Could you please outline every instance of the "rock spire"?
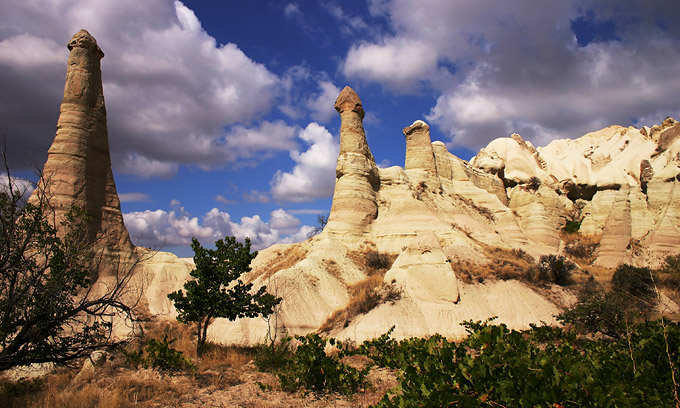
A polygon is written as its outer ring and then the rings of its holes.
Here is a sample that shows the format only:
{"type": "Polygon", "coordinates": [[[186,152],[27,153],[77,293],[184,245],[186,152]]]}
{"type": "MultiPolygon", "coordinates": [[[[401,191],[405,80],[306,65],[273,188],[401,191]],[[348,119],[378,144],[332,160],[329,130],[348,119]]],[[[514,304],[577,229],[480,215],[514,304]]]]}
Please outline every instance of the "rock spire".
{"type": "Polygon", "coordinates": [[[362,123],[364,112],[360,98],[353,89],[347,86],[340,93],[335,103],[335,108],[341,116],[340,143],[340,150],[336,170],[336,182],[331,210],[327,226],[329,231],[342,232],[365,232],[370,223],[377,217],[378,206],[376,200],[376,195],[380,185],[380,178],[377,167],[366,140],[364,128],[362,123]]]}
{"type": "Polygon", "coordinates": [[[403,132],[406,139],[406,147],[405,170],[416,169],[421,169],[436,174],[436,168],[429,130],[429,126],[422,120],[416,120],[413,124],[403,129],[403,132]]]}
{"type": "Polygon", "coordinates": [[[107,261],[125,262],[134,249],[124,224],[112,171],[109,149],[106,112],[103,92],[100,61],[104,54],[93,37],[85,30],[80,30],[69,40],[68,47],[70,51],[64,93],[54,141],[48,152],[48,157],[44,167],[41,183],[55,211],[57,225],[73,205],[86,210],[91,218],[87,232],[89,239],[95,242],[104,257],[100,271],[108,270],[107,261]]]}

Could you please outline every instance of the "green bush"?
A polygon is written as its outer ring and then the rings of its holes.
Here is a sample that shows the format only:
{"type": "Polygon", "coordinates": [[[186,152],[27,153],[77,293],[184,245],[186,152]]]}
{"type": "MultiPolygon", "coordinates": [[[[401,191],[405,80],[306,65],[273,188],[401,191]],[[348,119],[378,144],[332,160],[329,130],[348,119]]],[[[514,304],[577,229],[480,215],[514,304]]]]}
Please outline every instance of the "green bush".
{"type": "Polygon", "coordinates": [[[167,334],[163,334],[162,340],[152,339],[148,339],[145,344],[145,348],[139,352],[135,351],[129,352],[123,351],[126,357],[127,363],[136,366],[140,365],[145,368],[153,368],[162,371],[178,371],[185,370],[194,371],[195,367],[191,361],[184,356],[182,352],[175,349],[171,346],[177,339],[169,339],[167,334]]]}
{"type": "Polygon", "coordinates": [[[579,221],[566,219],[564,227],[562,229],[563,232],[569,234],[573,234],[578,232],[580,228],[581,224],[581,222],[579,221]]]}
{"type": "Polygon", "coordinates": [[[680,254],[678,255],[667,256],[664,261],[664,263],[661,267],[657,272],[659,277],[659,281],[662,286],[667,287],[671,289],[676,290],[680,289],[680,254]]]}
{"type": "Polygon", "coordinates": [[[565,286],[571,284],[572,281],[571,276],[571,272],[575,269],[576,265],[563,256],[551,254],[552,255],[544,255],[540,257],[538,264],[538,279],[544,281],[553,282],[561,286],[565,286]]]}
{"type": "Polygon", "coordinates": [[[359,370],[340,362],[340,357],[345,354],[333,355],[326,354],[325,349],[327,341],[331,346],[335,346],[342,350],[342,343],[333,339],[326,340],[315,333],[304,336],[294,336],[300,344],[284,369],[278,373],[282,388],[289,391],[293,391],[303,388],[316,392],[338,392],[346,395],[350,395],[355,392],[366,383],[366,377],[370,367],[359,370]]]}
{"type": "Polygon", "coordinates": [[[636,316],[631,308],[627,298],[621,291],[614,291],[606,292],[600,289],[597,289],[582,297],[576,304],[557,315],[557,319],[563,323],[572,326],[582,333],[600,333],[616,339],[621,338],[625,332],[629,316],[632,321],[636,316]]]}
{"type": "Polygon", "coordinates": [[[262,371],[271,371],[284,370],[291,361],[292,353],[290,342],[292,338],[286,338],[279,342],[272,342],[259,344],[255,348],[255,353],[254,362],[257,368],[262,371]]]}
{"type": "Polygon", "coordinates": [[[654,284],[652,273],[649,268],[632,266],[627,264],[621,264],[616,269],[611,281],[613,289],[623,292],[633,297],[633,301],[648,303],[655,297],[654,284]]]}
{"type": "Polygon", "coordinates": [[[470,336],[459,343],[453,343],[438,335],[425,339],[413,338],[395,343],[384,343],[397,350],[393,355],[399,356],[398,377],[399,385],[382,398],[377,407],[413,407],[417,406],[438,407],[575,407],[579,406],[616,407],[630,406],[641,407],[675,406],[673,372],[680,363],[680,327],[675,323],[660,324],[656,322],[633,325],[627,338],[615,341],[602,341],[579,339],[560,328],[533,325],[530,331],[509,330],[505,325],[490,325],[486,322],[464,322],[470,336]]]}

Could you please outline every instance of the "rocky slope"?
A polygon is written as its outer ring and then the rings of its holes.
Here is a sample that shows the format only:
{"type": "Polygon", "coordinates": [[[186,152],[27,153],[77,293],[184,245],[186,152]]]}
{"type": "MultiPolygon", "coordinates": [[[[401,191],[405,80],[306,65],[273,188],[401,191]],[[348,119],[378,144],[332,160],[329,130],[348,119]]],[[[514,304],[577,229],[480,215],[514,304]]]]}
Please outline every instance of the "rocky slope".
{"type": "MultiPolygon", "coordinates": [[[[298,333],[322,328],[332,335],[361,341],[384,332],[394,325],[396,337],[427,335],[436,332],[453,337],[465,335],[459,323],[467,319],[482,320],[492,316],[514,328],[522,328],[539,321],[554,322],[554,314],[575,298],[558,286],[539,291],[518,280],[488,279],[482,283],[461,278],[465,270],[499,267],[499,257],[520,257],[563,253],[567,238],[560,232],[567,220],[581,223],[581,234],[600,244],[594,265],[612,269],[622,262],[650,265],[668,254],[680,252],[678,182],[680,175],[680,124],[671,119],[656,127],[639,129],[613,126],[574,140],[558,140],[538,150],[516,134],[493,141],[468,163],[449,153],[442,142],[431,142],[428,125],[420,119],[404,129],[406,152],[405,167],[377,168],[361,126],[364,113],[360,98],[351,88],[344,88],[335,105],[342,119],[341,144],[332,209],[324,232],[303,243],[264,249],[255,261],[249,278],[258,285],[265,284],[284,298],[279,314],[283,332],[298,333]],[[389,255],[396,259],[384,275],[382,286],[373,286],[379,303],[367,312],[356,305],[358,289],[374,279],[374,272],[360,259],[378,254],[389,255]],[[338,310],[346,309],[345,318],[337,320],[338,310]],[[382,297],[381,291],[397,295],[382,297]]],[[[261,320],[216,323],[210,333],[216,341],[259,342],[268,326],[261,320]]]]}
{"type": "MultiPolygon", "coordinates": [[[[516,279],[511,270],[521,270],[540,255],[563,253],[570,238],[560,233],[567,220],[580,224],[580,233],[599,245],[593,263],[602,268],[612,268],[621,262],[651,265],[667,254],[680,252],[680,123],[669,118],[657,127],[637,129],[612,126],[573,140],[558,140],[538,149],[518,135],[494,140],[469,162],[450,154],[442,142],[431,142],[428,125],[419,119],[403,130],[406,144],[405,167],[378,168],[368,145],[362,123],[364,112],[360,97],[348,86],[340,94],[334,106],[341,117],[341,141],[331,215],[323,232],[299,244],[274,246],[259,252],[246,279],[257,287],[264,285],[283,299],[274,330],[289,334],[322,329],[333,336],[361,341],[387,331],[394,324],[396,337],[421,336],[437,332],[450,337],[464,336],[462,320],[482,320],[494,316],[512,328],[524,328],[533,322],[555,322],[553,315],[575,298],[560,286],[537,288],[516,279]]],[[[57,134],[45,165],[46,185],[60,210],[75,203],[92,213],[91,235],[106,238],[99,242],[110,268],[126,256],[139,263],[136,284],[143,289],[143,301],[151,315],[172,319],[176,314],[166,295],[182,286],[193,264],[167,253],[153,253],[132,246],[122,221],[120,206],[111,172],[99,60],[103,54],[92,37],[83,30],[70,41],[71,56],[57,134]]],[[[235,322],[218,319],[210,328],[209,337],[216,342],[261,343],[273,320],[245,319],[235,322]]]]}

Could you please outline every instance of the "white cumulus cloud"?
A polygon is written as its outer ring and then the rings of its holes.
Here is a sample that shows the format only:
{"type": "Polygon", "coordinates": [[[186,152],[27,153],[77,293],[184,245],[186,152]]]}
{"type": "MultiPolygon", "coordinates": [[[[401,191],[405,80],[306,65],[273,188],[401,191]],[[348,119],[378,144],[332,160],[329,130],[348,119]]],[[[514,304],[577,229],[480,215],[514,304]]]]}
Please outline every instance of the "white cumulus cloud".
{"type": "Polygon", "coordinates": [[[225,126],[256,119],[269,110],[279,90],[280,80],[263,65],[252,60],[235,43],[220,44],[203,29],[195,14],[180,1],[164,0],[116,0],[26,1],[0,0],[0,87],[4,91],[0,106],[0,121],[9,136],[9,151],[24,154],[17,162],[42,162],[53,135],[63,89],[68,53],[66,45],[71,36],[84,27],[97,39],[105,55],[102,66],[112,157],[115,170],[147,176],[171,177],[178,164],[197,164],[204,167],[217,166],[237,158],[223,141],[225,126]]]}
{"type": "Polygon", "coordinates": [[[629,125],[637,120],[637,126],[654,124],[642,121],[680,113],[680,84],[676,79],[680,74],[680,29],[673,19],[680,14],[680,3],[633,0],[624,5],[610,0],[574,0],[555,2],[546,7],[529,0],[502,2],[487,0],[461,2],[437,0],[382,0],[369,3],[373,17],[386,19],[390,27],[378,39],[358,42],[351,46],[341,66],[342,72],[348,77],[382,84],[395,92],[408,93],[414,90],[433,92],[438,97],[427,118],[456,143],[474,149],[482,147],[492,139],[516,132],[539,144],[558,137],[575,137],[610,124],[629,125]]]}
{"type": "Polygon", "coordinates": [[[149,210],[124,214],[124,220],[134,244],[154,248],[162,248],[184,246],[189,246],[192,237],[196,237],[203,245],[210,245],[215,241],[226,236],[233,236],[243,243],[246,237],[251,238],[253,250],[260,250],[277,243],[292,243],[301,241],[307,238],[313,227],[301,224],[299,219],[282,209],[278,209],[271,212],[269,221],[264,221],[258,214],[251,217],[243,217],[237,222],[232,221],[230,214],[214,208],[209,211],[199,218],[188,213],[176,202],[172,210],[167,211],[160,209],[153,211],[149,210]]]}
{"type": "Polygon", "coordinates": [[[291,157],[296,164],[291,172],[277,171],[271,183],[271,193],[274,199],[279,201],[300,202],[332,196],[335,180],[335,171],[339,149],[339,144],[326,128],[312,121],[300,134],[299,138],[309,145],[308,149],[304,152],[296,151],[291,151],[291,157]]]}

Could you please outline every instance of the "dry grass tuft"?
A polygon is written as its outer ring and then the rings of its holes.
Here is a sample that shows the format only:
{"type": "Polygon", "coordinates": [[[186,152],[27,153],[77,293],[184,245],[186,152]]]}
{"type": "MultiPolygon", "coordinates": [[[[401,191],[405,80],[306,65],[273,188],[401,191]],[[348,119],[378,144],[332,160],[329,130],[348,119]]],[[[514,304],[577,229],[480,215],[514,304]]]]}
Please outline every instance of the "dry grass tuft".
{"type": "Polygon", "coordinates": [[[307,250],[298,245],[293,245],[282,252],[277,252],[277,256],[275,257],[268,263],[259,267],[257,272],[251,275],[249,280],[252,281],[261,276],[266,280],[278,272],[290,268],[305,258],[308,252],[307,250]]]}
{"type": "Polygon", "coordinates": [[[122,358],[118,358],[118,362],[106,363],[97,374],[88,380],[83,381],[76,379],[77,370],[64,368],[37,380],[32,381],[32,387],[22,382],[10,385],[4,383],[0,398],[0,406],[9,407],[94,408],[145,407],[154,405],[169,406],[181,396],[189,392],[189,384],[168,380],[156,372],[149,370],[131,370],[121,367],[122,358]]]}
{"type": "Polygon", "coordinates": [[[453,268],[464,282],[469,284],[474,283],[482,283],[488,279],[497,279],[508,280],[512,279],[526,281],[528,273],[536,267],[536,260],[521,249],[509,249],[490,247],[485,248],[489,262],[483,265],[465,261],[451,263],[453,268]]]}
{"type": "Polygon", "coordinates": [[[387,302],[393,302],[399,299],[401,295],[400,290],[394,285],[382,283],[385,274],[391,267],[398,255],[394,254],[380,253],[374,243],[364,242],[357,251],[348,251],[347,256],[356,266],[366,274],[367,278],[360,282],[348,287],[350,299],[346,307],[333,313],[321,327],[318,331],[322,333],[328,333],[336,328],[347,327],[353,318],[359,315],[364,314],[381,304],[387,302]]]}
{"type": "Polygon", "coordinates": [[[361,270],[369,277],[375,275],[379,275],[382,277],[389,270],[399,254],[383,253],[379,252],[374,243],[364,242],[359,248],[358,250],[347,252],[347,258],[349,259],[361,270]]]}
{"type": "Polygon", "coordinates": [[[573,261],[583,268],[592,264],[596,257],[597,251],[599,247],[601,236],[582,235],[577,233],[571,234],[562,233],[560,236],[561,240],[565,243],[564,253],[573,261]]]}
{"type": "Polygon", "coordinates": [[[344,280],[342,277],[340,268],[337,262],[333,260],[324,259],[323,262],[324,267],[327,272],[332,276],[341,281],[344,282],[344,280]]]}
{"type": "Polygon", "coordinates": [[[198,363],[198,370],[209,370],[229,368],[240,369],[253,360],[256,351],[251,347],[232,345],[224,345],[211,343],[207,343],[203,356],[198,363]]]}
{"type": "Polygon", "coordinates": [[[367,313],[379,305],[388,302],[393,303],[401,298],[401,291],[396,285],[384,283],[382,276],[375,274],[366,279],[348,288],[350,297],[350,300],[346,307],[333,313],[319,329],[318,333],[328,333],[337,328],[345,328],[357,316],[367,313]]]}
{"type": "Polygon", "coordinates": [[[140,350],[147,339],[161,339],[165,333],[169,339],[175,339],[171,346],[181,352],[187,357],[194,359],[196,358],[196,329],[194,324],[187,325],[174,320],[169,320],[155,321],[153,320],[146,323],[144,327],[143,335],[135,339],[128,347],[129,349],[140,350]]]}

